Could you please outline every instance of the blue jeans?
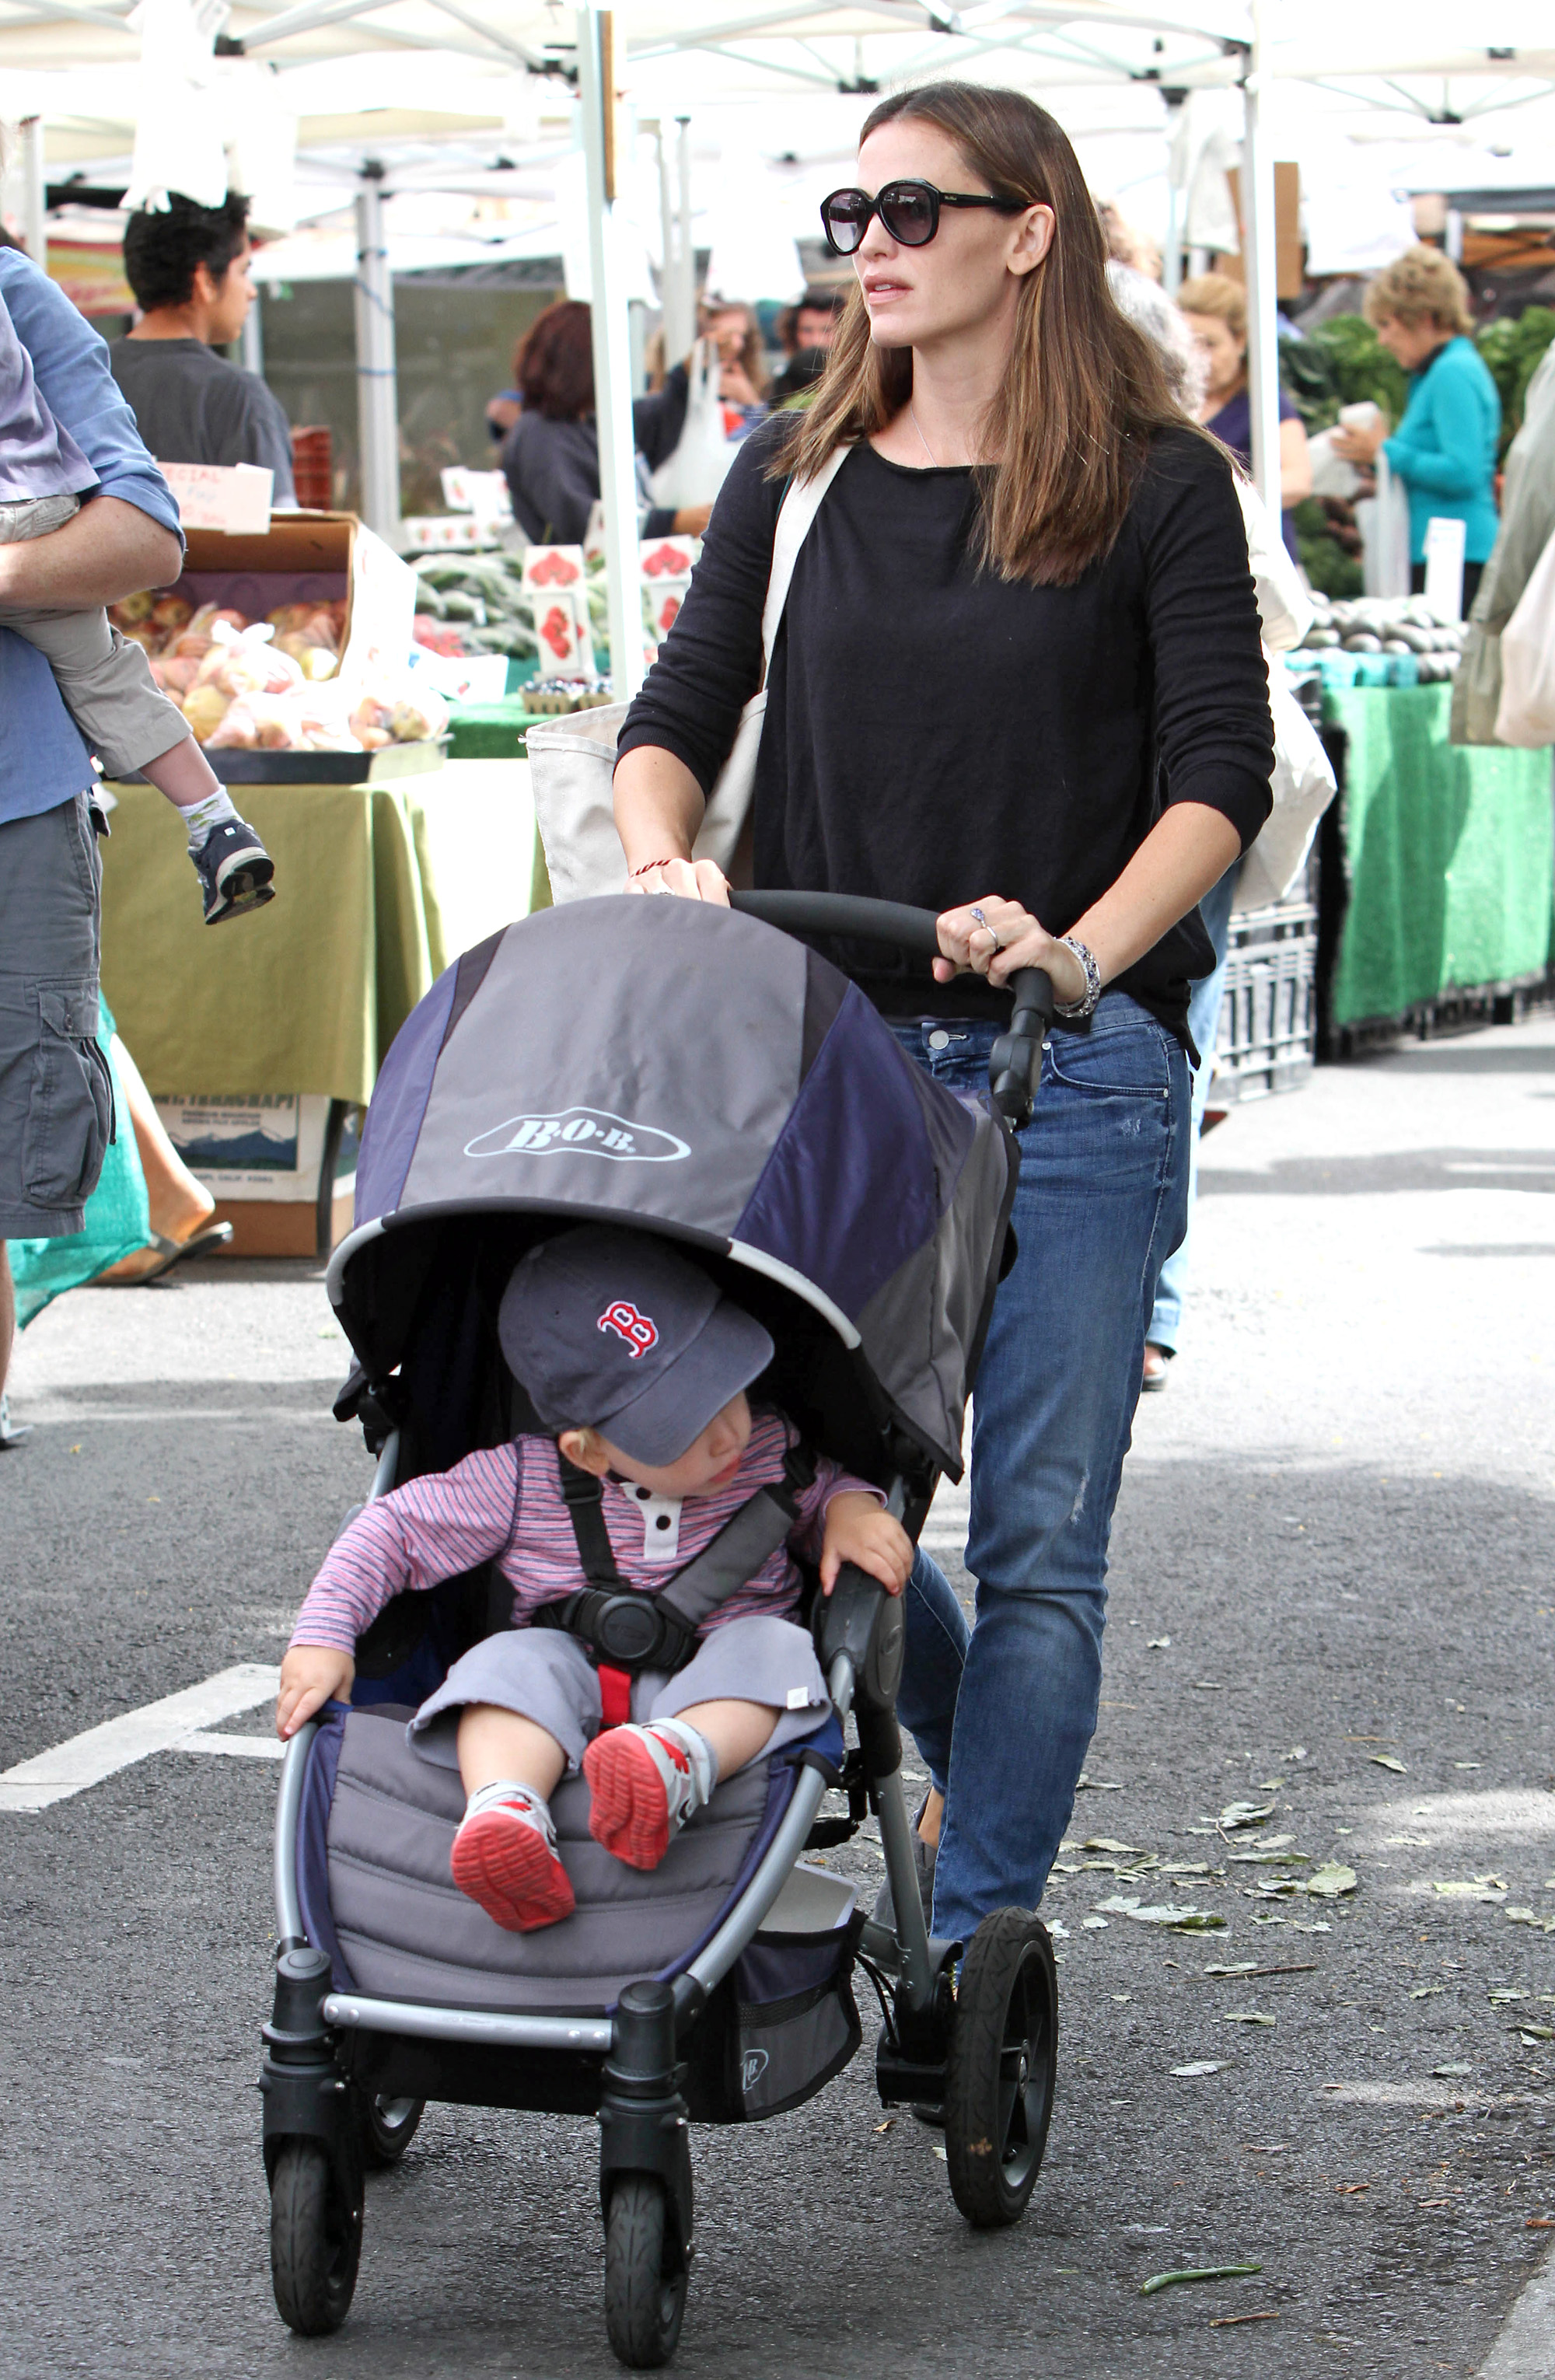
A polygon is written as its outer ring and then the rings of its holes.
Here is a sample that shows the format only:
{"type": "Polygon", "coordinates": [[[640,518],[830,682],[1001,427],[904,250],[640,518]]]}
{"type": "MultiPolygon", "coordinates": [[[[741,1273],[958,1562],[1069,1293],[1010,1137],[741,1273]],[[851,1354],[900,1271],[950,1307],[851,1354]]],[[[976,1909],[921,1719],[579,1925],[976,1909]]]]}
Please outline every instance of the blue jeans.
{"type": "MultiPolygon", "coordinates": [[[[1181,1044],[1125,993],[1107,994],[1086,1033],[1057,1030],[1048,1042],[1034,1119],[1020,1135],[1022,1165],[1014,1214],[1020,1253],[999,1291],[976,1388],[967,1567],[977,1582],[976,1625],[970,1630],[942,1572],[920,1551],[906,1593],[907,1658],[897,1709],[946,1801],[935,1882],[934,1931],[968,1939],[982,1917],[1002,1905],[1037,1906],[1066,1823],[1098,1712],[1108,1536],[1139,1388],[1145,1335],[1161,1263],[1184,1228],[1190,1071],[1181,1044]]],[[[964,1093],[985,1090],[992,1025],[929,1022],[896,1027],[902,1046],[944,1085],[964,1093]]]]}
{"type": "Polygon", "coordinates": [[[1214,972],[1194,984],[1188,1014],[1189,1032],[1201,1058],[1193,1076],[1186,1224],[1183,1240],[1163,1265],[1147,1338],[1150,1343],[1175,1354],[1178,1344],[1186,1293],[1197,1195],[1200,1132],[1209,1095],[1229,950],[1232,909],[1240,863],[1238,859],[1199,904],[1200,913],[1216,955],[1214,972]]]}

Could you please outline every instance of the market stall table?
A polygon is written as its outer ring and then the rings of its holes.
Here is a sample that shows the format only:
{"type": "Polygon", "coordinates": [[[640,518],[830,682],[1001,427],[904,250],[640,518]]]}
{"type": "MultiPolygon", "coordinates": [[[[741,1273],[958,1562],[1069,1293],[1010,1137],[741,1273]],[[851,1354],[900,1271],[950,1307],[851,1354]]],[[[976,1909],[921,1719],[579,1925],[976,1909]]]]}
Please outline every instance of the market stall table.
{"type": "Polygon", "coordinates": [[[1411,688],[1329,688],[1324,697],[1324,723],[1343,735],[1338,831],[1342,842],[1346,903],[1329,988],[1328,1011],[1330,1031],[1403,1019],[1453,993],[1508,991],[1543,978],[1550,963],[1555,871],[1550,750],[1453,746],[1449,740],[1450,685],[1411,688]]]}

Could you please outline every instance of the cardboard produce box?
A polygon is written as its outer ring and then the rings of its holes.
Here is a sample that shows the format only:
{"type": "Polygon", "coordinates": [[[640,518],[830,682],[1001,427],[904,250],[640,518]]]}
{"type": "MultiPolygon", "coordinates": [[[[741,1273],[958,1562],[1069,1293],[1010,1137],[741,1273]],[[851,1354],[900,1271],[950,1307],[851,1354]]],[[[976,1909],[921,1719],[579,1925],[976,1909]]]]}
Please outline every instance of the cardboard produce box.
{"type": "Polygon", "coordinates": [[[217,1201],[214,1220],[231,1221],[235,1234],[225,1254],[241,1257],[322,1257],[351,1229],[361,1111],[317,1095],[157,1097],[156,1111],[182,1160],[217,1201]]]}

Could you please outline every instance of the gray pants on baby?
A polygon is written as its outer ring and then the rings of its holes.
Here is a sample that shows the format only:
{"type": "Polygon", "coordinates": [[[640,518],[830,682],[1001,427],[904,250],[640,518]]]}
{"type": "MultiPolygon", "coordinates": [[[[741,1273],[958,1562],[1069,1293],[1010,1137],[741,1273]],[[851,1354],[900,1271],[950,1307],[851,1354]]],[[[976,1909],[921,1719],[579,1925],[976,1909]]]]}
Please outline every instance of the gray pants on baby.
{"type": "MultiPolygon", "coordinates": [[[[103,610],[52,613],[0,605],[0,625],[14,631],[46,657],[66,706],[106,776],[122,778],[191,737],[191,730],[176,704],[156,686],[143,649],[119,635],[103,610]]],[[[65,525],[80,509],[78,496],[62,495],[0,504],[0,544],[19,543],[40,538],[65,525]]]]}
{"type": "MultiPolygon", "coordinates": [[[[570,1775],[577,1773],[588,1742],[599,1730],[602,1715],[598,1675],[577,1638],[559,1629],[528,1627],[494,1633],[465,1653],[408,1725],[411,1747],[438,1765],[456,1767],[455,1729],[446,1717],[472,1704],[497,1706],[531,1719],[561,1744],[570,1775]]],[[[691,1661],[672,1675],[644,1670],[633,1682],[630,1716],[637,1722],[670,1718],[704,1702],[732,1698],[774,1706],[780,1715],[766,1754],[816,1730],[831,1702],[808,1632],[788,1620],[749,1615],[712,1629],[700,1642],[691,1661]]]]}

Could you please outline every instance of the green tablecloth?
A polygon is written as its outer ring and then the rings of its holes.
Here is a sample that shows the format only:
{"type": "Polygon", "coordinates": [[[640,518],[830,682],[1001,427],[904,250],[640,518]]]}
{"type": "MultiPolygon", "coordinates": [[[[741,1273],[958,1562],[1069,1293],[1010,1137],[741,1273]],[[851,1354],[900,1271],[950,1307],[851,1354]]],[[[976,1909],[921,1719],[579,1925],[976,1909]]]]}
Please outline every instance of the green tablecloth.
{"type": "Polygon", "coordinates": [[[1447,740],[1452,687],[1444,685],[1410,689],[1330,689],[1324,715],[1348,736],[1342,805],[1350,898],[1333,980],[1332,1014],[1339,1026],[1395,1017],[1448,991],[1513,983],[1542,974],[1550,961],[1555,866],[1550,751],[1455,747],[1447,740]]]}
{"type": "Polygon", "coordinates": [[[406,1015],[451,958],[529,908],[536,842],[527,764],[502,759],[452,762],[438,773],[376,786],[242,786],[236,798],[275,859],[277,898],[260,912],[207,929],[179,824],[164,797],[148,786],[120,786],[103,858],[103,984],[126,1042],[153,1094],[316,1093],[358,1103],[368,1099],[383,1056],[406,1015]]]}

